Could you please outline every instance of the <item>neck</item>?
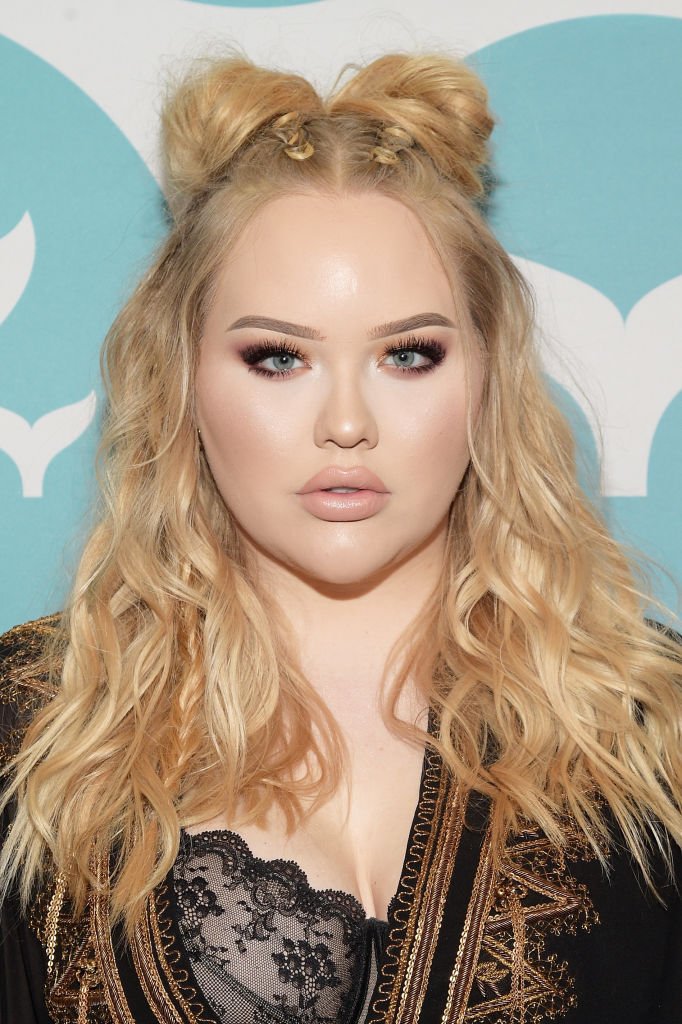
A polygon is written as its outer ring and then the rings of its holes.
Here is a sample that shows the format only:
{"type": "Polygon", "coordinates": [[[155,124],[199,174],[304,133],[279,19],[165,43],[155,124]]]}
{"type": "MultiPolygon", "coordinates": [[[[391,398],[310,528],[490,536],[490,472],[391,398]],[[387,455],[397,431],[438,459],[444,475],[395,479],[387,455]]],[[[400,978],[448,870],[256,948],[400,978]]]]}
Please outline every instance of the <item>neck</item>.
{"type": "Polygon", "coordinates": [[[366,706],[368,713],[376,706],[376,698],[390,652],[428,603],[438,586],[445,548],[445,535],[441,532],[418,552],[370,579],[343,585],[308,579],[275,562],[259,567],[259,582],[281,616],[288,638],[306,676],[333,710],[341,705],[366,706]]]}

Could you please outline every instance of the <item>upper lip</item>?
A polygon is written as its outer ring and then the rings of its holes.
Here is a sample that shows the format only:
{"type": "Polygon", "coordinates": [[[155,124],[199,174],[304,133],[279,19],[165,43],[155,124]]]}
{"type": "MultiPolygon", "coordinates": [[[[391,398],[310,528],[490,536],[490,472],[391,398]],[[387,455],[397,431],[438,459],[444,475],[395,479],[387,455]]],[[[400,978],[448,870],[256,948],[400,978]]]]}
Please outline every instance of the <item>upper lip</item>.
{"type": "Polygon", "coordinates": [[[337,487],[347,487],[371,490],[379,492],[387,492],[387,488],[379,477],[364,467],[345,468],[330,466],[322,470],[307,481],[298,493],[302,494],[337,487]]]}

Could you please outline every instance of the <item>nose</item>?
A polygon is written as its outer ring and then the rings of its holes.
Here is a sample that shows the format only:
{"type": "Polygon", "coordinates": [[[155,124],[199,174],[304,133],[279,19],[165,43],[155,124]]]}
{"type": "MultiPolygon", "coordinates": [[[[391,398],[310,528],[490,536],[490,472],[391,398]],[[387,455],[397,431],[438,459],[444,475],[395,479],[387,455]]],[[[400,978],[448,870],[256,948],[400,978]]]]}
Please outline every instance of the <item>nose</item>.
{"type": "Polygon", "coordinates": [[[316,445],[322,448],[332,445],[342,448],[353,448],[363,443],[370,448],[375,447],[378,441],[378,424],[367,395],[363,393],[362,383],[355,374],[347,373],[330,384],[330,388],[320,406],[315,423],[314,440],[316,445]]]}

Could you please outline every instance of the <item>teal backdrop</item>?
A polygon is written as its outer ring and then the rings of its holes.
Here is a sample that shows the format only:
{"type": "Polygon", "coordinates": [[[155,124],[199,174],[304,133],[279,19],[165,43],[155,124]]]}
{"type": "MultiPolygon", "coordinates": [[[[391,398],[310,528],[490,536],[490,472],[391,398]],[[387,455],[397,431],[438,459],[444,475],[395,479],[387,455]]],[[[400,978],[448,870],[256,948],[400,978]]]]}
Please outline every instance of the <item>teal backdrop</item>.
{"type": "MultiPolygon", "coordinates": [[[[603,434],[609,472],[600,501],[618,536],[640,546],[671,574],[656,577],[657,593],[670,604],[677,603],[673,579],[682,577],[682,452],[682,342],[679,311],[682,306],[682,135],[678,127],[682,79],[682,18],[624,14],[570,19],[531,27],[472,52],[468,57],[488,84],[499,123],[495,135],[496,192],[488,214],[495,231],[541,294],[548,287],[565,362],[605,396],[603,434]]],[[[0,551],[4,584],[0,596],[0,630],[59,607],[88,525],[95,488],[93,462],[100,402],[98,350],[109,325],[164,233],[165,219],[160,188],[131,142],[96,102],[54,66],[7,37],[0,36],[0,333],[0,551]]],[[[558,400],[570,414],[588,469],[598,461],[598,442],[588,403],[549,358],[547,365],[558,400]]],[[[273,8],[272,16],[285,18],[287,6],[321,10],[337,0],[181,0],[186,7],[273,8]]]]}
{"type": "Polygon", "coordinates": [[[0,267],[17,277],[16,300],[0,324],[0,552],[4,583],[0,604],[0,627],[58,608],[88,521],[88,510],[94,491],[93,460],[97,429],[97,409],[86,409],[78,416],[67,412],[99,390],[98,351],[106,330],[163,232],[162,196],[152,176],[128,140],[96,103],[53,67],[6,38],[0,37],[0,135],[4,144],[0,166],[0,267]],[[26,495],[19,469],[54,449],[62,438],[64,445],[48,462],[40,493],[26,495]]]}
{"type": "MultiPolygon", "coordinates": [[[[673,576],[656,575],[657,594],[673,606],[677,603],[676,585],[682,578],[682,144],[679,125],[682,96],[682,19],[656,16],[612,15],[567,20],[540,26],[503,39],[471,55],[470,61],[487,83],[498,122],[495,133],[497,187],[489,218],[503,245],[516,256],[577,279],[565,303],[580,302],[585,310],[584,330],[594,332],[589,344],[606,355],[597,361],[603,375],[602,388],[617,387],[634,433],[649,420],[656,427],[642,454],[645,493],[606,494],[602,505],[615,533],[627,543],[640,547],[673,576]],[[599,306],[615,305],[610,338],[598,331],[599,306]]],[[[594,436],[576,399],[564,391],[559,400],[570,416],[589,462],[594,463],[597,453],[594,436]]],[[[626,493],[635,447],[623,450],[621,473],[626,493]]],[[[552,281],[555,302],[561,312],[561,278],[552,281]]],[[[605,442],[609,442],[608,423],[601,422],[605,442]]]]}

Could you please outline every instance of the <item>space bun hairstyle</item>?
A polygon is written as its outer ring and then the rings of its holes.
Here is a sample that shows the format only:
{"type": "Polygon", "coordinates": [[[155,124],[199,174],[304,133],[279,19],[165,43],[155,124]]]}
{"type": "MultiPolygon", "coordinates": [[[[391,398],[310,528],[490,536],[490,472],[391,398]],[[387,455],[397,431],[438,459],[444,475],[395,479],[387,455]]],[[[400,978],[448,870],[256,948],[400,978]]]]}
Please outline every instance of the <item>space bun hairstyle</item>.
{"type": "Polygon", "coordinates": [[[272,604],[247,565],[238,530],[214,483],[196,432],[194,378],[204,319],[225,259],[246,223],[270,200],[297,193],[377,193],[395,199],[418,216],[451,282],[470,358],[480,358],[485,375],[479,413],[469,415],[471,463],[452,504],[440,586],[393,654],[396,670],[385,692],[385,720],[399,735],[423,743],[423,732],[395,715],[401,692],[413,678],[439,717],[440,733],[432,741],[459,782],[493,797],[493,849],[500,849],[507,828],[523,819],[537,824],[561,846],[567,812],[602,857],[612,821],[646,873],[649,839],[658,827],[682,841],[682,734],[678,648],[643,619],[644,599],[628,562],[577,483],[571,431],[549,398],[534,347],[532,301],[523,278],[487,226],[483,213],[493,121],[484,85],[467,65],[441,54],[391,54],[360,68],[324,97],[301,76],[260,68],[240,55],[204,62],[169,93],[162,118],[167,194],[173,220],[166,242],[109,331],[102,359],[108,403],[100,454],[101,516],[85,546],[74,587],[51,657],[58,693],[29,730],[6,800],[18,794],[17,819],[0,857],[0,880],[6,887],[17,874],[25,903],[49,849],[78,909],[87,900],[93,847],[111,861],[111,913],[132,928],[151,889],[165,877],[177,853],[179,828],[240,810],[240,821],[258,821],[276,804],[292,825],[336,790],[345,777],[345,747],[337,725],[304,674],[272,604]]]}
{"type": "Polygon", "coordinates": [[[225,182],[231,166],[247,146],[270,141],[271,148],[283,140],[277,134],[279,119],[295,113],[302,120],[323,114],[323,105],[313,86],[299,75],[281,73],[257,66],[245,58],[235,57],[207,66],[201,63],[194,72],[185,78],[167,101],[162,116],[162,131],[167,199],[174,213],[179,216],[197,196],[205,195],[225,182]]]}
{"type": "Polygon", "coordinates": [[[387,167],[396,164],[400,151],[407,162],[429,157],[441,176],[454,182],[464,195],[477,198],[484,190],[482,171],[489,161],[487,144],[494,122],[488,108],[486,89],[479,77],[464,64],[444,56],[395,54],[383,57],[360,69],[346,84],[323,99],[304,77],[260,68],[241,56],[214,63],[185,78],[170,97],[163,112],[163,136],[168,200],[176,216],[191,207],[193,199],[206,194],[228,181],[240,160],[262,160],[265,174],[276,174],[272,163],[280,153],[300,160],[316,155],[315,162],[338,161],[339,147],[345,143],[360,167],[361,155],[387,167]]]}
{"type": "MultiPolygon", "coordinates": [[[[381,138],[391,149],[390,138],[396,129],[405,133],[417,148],[410,157],[420,159],[426,154],[443,177],[453,182],[463,195],[476,199],[484,193],[484,174],[490,159],[488,141],[495,124],[489,108],[487,91],[481,79],[465,64],[443,56],[387,55],[358,70],[354,77],[334,96],[330,104],[330,112],[337,117],[347,115],[366,119],[371,124],[382,126],[381,138]]],[[[404,149],[413,148],[408,142],[404,149]]]]}

